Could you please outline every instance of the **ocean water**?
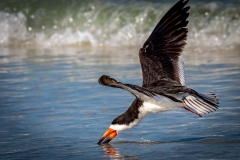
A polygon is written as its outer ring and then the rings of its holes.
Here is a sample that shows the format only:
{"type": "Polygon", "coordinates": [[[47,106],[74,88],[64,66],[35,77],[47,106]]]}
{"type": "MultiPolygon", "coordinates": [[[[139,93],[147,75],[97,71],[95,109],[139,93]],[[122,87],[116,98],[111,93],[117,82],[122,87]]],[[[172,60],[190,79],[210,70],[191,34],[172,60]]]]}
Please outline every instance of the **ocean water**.
{"type": "Polygon", "coordinates": [[[239,159],[240,135],[240,81],[240,65],[239,52],[228,51],[224,53],[212,52],[201,53],[186,51],[184,58],[186,66],[187,84],[199,92],[213,91],[217,94],[220,101],[220,108],[214,113],[200,117],[181,109],[154,115],[148,116],[136,127],[131,130],[121,133],[108,145],[96,145],[98,140],[109,126],[112,120],[127,109],[134,97],[126,91],[100,86],[97,81],[102,74],[110,75],[123,82],[141,85],[141,71],[138,60],[137,48],[118,51],[109,49],[103,50],[73,48],[49,49],[1,48],[0,75],[0,100],[1,104],[0,111],[0,159],[131,159],[239,159]]]}
{"type": "Polygon", "coordinates": [[[181,109],[171,111],[146,117],[137,127],[119,134],[110,144],[100,145],[96,144],[115,117],[126,110],[134,98],[131,94],[122,90],[102,86],[98,84],[98,78],[104,74],[109,75],[122,82],[141,85],[142,77],[138,56],[139,49],[153,28],[167,9],[175,3],[175,1],[129,1],[121,0],[116,2],[108,0],[70,1],[28,1],[10,0],[12,1],[0,1],[0,143],[0,159],[160,159],[239,159],[240,137],[240,30],[240,4],[238,0],[224,1],[190,1],[191,6],[188,43],[182,57],[185,63],[187,85],[200,92],[214,91],[220,100],[220,108],[213,113],[200,117],[181,109]]]}
{"type": "MultiPolygon", "coordinates": [[[[76,46],[109,47],[124,46],[133,47],[137,45],[140,47],[160,19],[173,4],[176,3],[176,0],[123,0],[116,1],[110,0],[62,0],[57,2],[53,0],[12,0],[10,1],[4,0],[0,2],[0,46],[42,46],[46,47],[61,46],[76,46]]],[[[210,0],[192,0],[188,3],[191,7],[189,21],[189,39],[190,47],[202,47],[217,49],[222,48],[222,49],[239,47],[240,35],[240,4],[239,0],[220,0],[216,1],[210,0]]]]}

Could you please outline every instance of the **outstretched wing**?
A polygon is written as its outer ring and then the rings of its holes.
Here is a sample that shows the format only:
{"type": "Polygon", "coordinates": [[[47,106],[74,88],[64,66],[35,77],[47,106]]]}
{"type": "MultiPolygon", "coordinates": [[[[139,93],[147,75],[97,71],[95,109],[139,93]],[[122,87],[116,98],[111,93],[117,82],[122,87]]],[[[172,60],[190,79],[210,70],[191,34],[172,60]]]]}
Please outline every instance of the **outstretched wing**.
{"type": "Polygon", "coordinates": [[[152,86],[146,87],[148,88],[137,86],[138,85],[126,84],[122,83],[117,81],[117,80],[106,75],[104,75],[99,78],[99,83],[102,85],[111,87],[120,88],[127,91],[131,93],[138,99],[142,101],[148,101],[150,97],[154,99],[154,97],[163,96],[168,98],[175,102],[179,102],[184,104],[180,107],[200,116],[203,114],[206,114],[215,111],[219,107],[218,105],[219,103],[217,98],[214,93],[202,94],[199,93],[189,88],[175,84],[171,82],[161,81],[159,81],[157,86],[160,86],[158,87],[152,86]]]}
{"type": "Polygon", "coordinates": [[[185,7],[188,1],[181,0],[175,4],[163,17],[157,25],[139,52],[140,61],[142,68],[143,78],[143,82],[142,86],[146,87],[157,81],[162,80],[172,81],[179,84],[183,85],[185,84],[184,69],[184,65],[179,56],[180,56],[186,43],[188,29],[186,27],[188,23],[187,19],[189,15],[188,11],[190,8],[189,6],[185,7]]]}

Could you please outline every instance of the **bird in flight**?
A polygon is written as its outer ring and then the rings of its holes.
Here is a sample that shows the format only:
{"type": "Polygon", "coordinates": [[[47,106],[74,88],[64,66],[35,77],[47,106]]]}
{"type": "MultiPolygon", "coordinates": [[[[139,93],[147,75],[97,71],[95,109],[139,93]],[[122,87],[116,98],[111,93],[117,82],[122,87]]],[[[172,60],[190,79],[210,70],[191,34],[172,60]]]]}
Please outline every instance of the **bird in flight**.
{"type": "Polygon", "coordinates": [[[142,86],[138,86],[133,84],[126,84],[119,82],[110,76],[104,75],[99,78],[99,83],[102,85],[116,88],[120,88],[133,94],[135,98],[129,108],[123,113],[114,119],[105,133],[98,142],[98,144],[110,142],[113,138],[117,136],[119,132],[130,129],[139,124],[144,117],[151,114],[172,110],[180,107],[199,116],[215,111],[218,107],[219,102],[214,93],[210,93],[202,94],[190,88],[186,87],[185,83],[184,64],[180,57],[186,43],[188,30],[187,27],[188,23],[187,19],[189,15],[188,10],[189,12],[190,7],[186,5],[189,0],[179,0],[162,18],[156,26],[149,37],[140,49],[139,51],[139,55],[143,78],[142,86]]]}

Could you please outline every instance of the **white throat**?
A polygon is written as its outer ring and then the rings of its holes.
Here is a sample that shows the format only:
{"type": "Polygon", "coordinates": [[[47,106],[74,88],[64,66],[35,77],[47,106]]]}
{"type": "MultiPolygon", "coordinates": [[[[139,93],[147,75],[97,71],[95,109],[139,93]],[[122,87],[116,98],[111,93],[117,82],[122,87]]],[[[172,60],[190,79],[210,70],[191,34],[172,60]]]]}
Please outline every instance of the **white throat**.
{"type": "Polygon", "coordinates": [[[111,124],[109,128],[113,129],[119,132],[130,129],[134,127],[139,124],[144,117],[137,117],[139,118],[134,120],[134,121],[127,125],[128,124],[111,124]]]}

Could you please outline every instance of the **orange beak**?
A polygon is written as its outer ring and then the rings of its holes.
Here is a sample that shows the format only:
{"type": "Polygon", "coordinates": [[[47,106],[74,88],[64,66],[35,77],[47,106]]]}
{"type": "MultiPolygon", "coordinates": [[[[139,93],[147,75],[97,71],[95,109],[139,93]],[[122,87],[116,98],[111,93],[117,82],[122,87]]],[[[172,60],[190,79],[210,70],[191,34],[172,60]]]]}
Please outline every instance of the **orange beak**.
{"type": "Polygon", "coordinates": [[[116,130],[109,128],[108,129],[102,137],[98,142],[98,144],[101,144],[103,141],[103,143],[107,143],[111,141],[114,137],[116,137],[118,133],[117,132],[116,130]]]}

